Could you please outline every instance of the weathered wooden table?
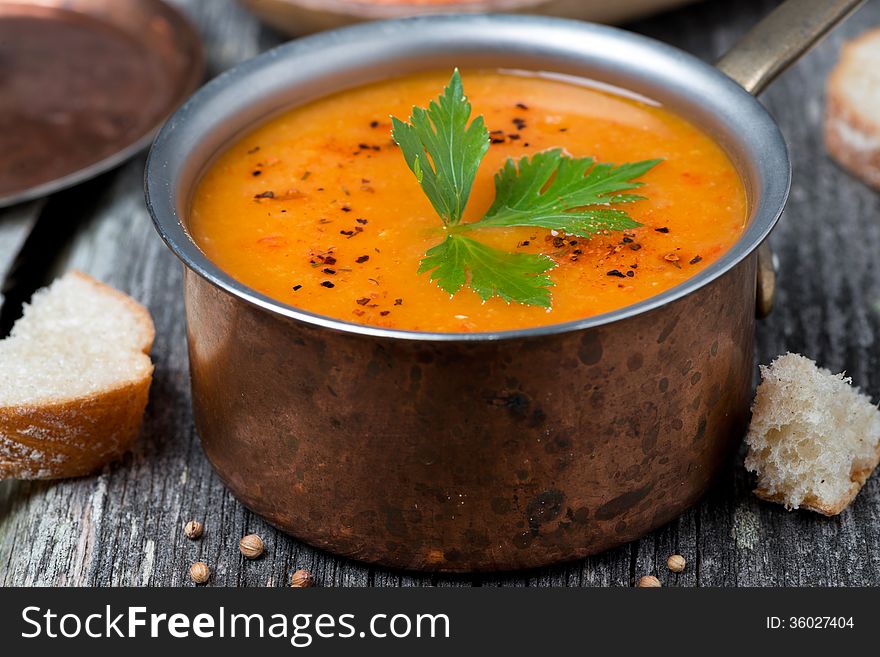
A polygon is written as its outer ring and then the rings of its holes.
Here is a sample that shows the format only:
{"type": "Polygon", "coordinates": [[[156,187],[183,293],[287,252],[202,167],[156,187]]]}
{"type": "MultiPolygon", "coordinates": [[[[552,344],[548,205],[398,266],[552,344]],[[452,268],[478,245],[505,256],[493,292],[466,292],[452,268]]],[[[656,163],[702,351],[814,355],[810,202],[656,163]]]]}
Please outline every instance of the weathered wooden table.
{"type": "MultiPolygon", "coordinates": [[[[295,567],[307,568],[323,586],[549,586],[630,585],[643,574],[658,574],[668,586],[880,585],[880,477],[874,475],[849,510],[832,520],[763,503],[751,496],[751,482],[740,461],[733,464],[702,503],[675,521],[639,541],[589,559],[536,572],[453,578],[385,571],[315,550],[273,529],[234,500],[213,473],[200,448],[191,417],[181,286],[181,268],[154,232],[142,200],[143,156],[83,187],[0,212],[0,276],[5,276],[0,329],[7,330],[28,291],[70,268],[78,268],[129,292],[151,309],[158,330],[153,355],[156,372],[142,437],[135,451],[97,476],[67,482],[0,482],[0,585],[189,585],[188,566],[199,559],[212,566],[214,586],[284,586],[295,567]],[[251,531],[262,535],[267,545],[267,556],[252,563],[238,552],[238,538],[251,531]],[[191,517],[205,520],[206,534],[198,543],[183,538],[182,527],[191,517]],[[675,577],[665,570],[665,558],[675,551],[686,556],[690,566],[675,577]]],[[[880,21],[880,3],[872,2],[779,80],[763,98],[787,136],[794,164],[794,180],[789,207],[771,240],[781,263],[780,291],[773,316],[758,326],[758,360],[763,363],[788,350],[804,353],[835,371],[845,370],[876,399],[880,396],[880,369],[874,343],[880,324],[880,195],[843,173],[825,155],[821,134],[824,81],[843,40],[880,21]]],[[[713,1],[628,26],[713,60],[777,3],[767,0],[713,1]]],[[[212,75],[281,41],[231,0],[177,0],[196,20],[205,40],[212,75]]]]}

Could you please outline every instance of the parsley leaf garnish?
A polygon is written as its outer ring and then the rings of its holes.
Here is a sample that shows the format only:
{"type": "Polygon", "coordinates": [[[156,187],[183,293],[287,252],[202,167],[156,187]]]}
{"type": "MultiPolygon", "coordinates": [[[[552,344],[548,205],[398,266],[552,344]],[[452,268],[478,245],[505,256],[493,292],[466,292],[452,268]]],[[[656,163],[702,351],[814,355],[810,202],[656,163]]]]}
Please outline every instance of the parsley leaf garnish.
{"type": "Polygon", "coordinates": [[[433,206],[446,225],[458,225],[467,202],[478,167],[489,147],[489,133],[481,115],[467,125],[472,107],[465,97],[460,74],[457,68],[442,95],[435,101],[430,102],[428,109],[413,107],[409,124],[392,116],[393,137],[400,146],[406,160],[433,206]]]}
{"type": "Polygon", "coordinates": [[[553,229],[572,236],[587,237],[606,231],[619,231],[641,226],[623,210],[607,207],[611,203],[625,203],[645,199],[640,196],[620,193],[640,187],[645,183],[634,181],[661,161],[650,160],[616,166],[597,163],[592,157],[574,158],[566,155],[558,148],[521,158],[518,162],[509,159],[495,177],[496,194],[494,203],[482,219],[466,226],[470,228],[526,226],[553,229]]]}
{"type": "Polygon", "coordinates": [[[496,295],[508,302],[515,301],[519,303],[550,307],[550,293],[548,288],[554,284],[545,272],[556,266],[555,262],[547,256],[522,253],[513,253],[494,248],[460,234],[450,234],[445,240],[427,252],[421,263],[419,273],[430,272],[431,281],[436,280],[438,285],[452,296],[466,283],[485,301],[496,295]]]}
{"type": "Polygon", "coordinates": [[[430,278],[452,296],[467,284],[485,301],[496,295],[508,302],[550,307],[552,279],[545,273],[557,265],[549,256],[502,251],[463,235],[471,230],[496,227],[530,227],[554,230],[567,235],[588,238],[604,232],[625,230],[641,226],[627,212],[611,205],[645,200],[642,196],[626,193],[645,184],[636,180],[662,160],[648,160],[618,165],[598,163],[591,157],[575,158],[556,147],[516,161],[509,158],[495,177],[495,201],[480,221],[460,223],[479,166],[489,147],[489,133],[480,115],[468,125],[472,107],[464,95],[461,78],[457,68],[443,94],[426,109],[414,107],[408,124],[392,116],[393,135],[416,178],[441,219],[448,234],[444,241],[427,251],[419,266],[419,273],[430,272],[430,278]]]}

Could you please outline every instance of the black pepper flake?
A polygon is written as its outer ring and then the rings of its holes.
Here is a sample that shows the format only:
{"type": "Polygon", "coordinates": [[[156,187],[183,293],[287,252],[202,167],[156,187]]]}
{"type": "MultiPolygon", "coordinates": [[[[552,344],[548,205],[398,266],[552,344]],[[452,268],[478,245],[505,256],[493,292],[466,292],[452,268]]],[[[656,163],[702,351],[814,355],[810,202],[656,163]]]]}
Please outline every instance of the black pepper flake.
{"type": "Polygon", "coordinates": [[[369,123],[371,128],[375,128],[379,126],[379,121],[375,120],[374,120],[369,123]]]}
{"type": "Polygon", "coordinates": [[[523,147],[529,147],[530,145],[530,143],[528,142],[524,142],[523,145],[523,147]]]}
{"type": "Polygon", "coordinates": [[[299,285],[294,285],[292,289],[294,290],[292,291],[297,291],[302,288],[302,285],[298,284],[299,285]]]}
{"type": "Polygon", "coordinates": [[[669,228],[667,227],[661,227],[659,228],[655,228],[655,231],[661,233],[669,233],[669,228]]]}
{"type": "Polygon", "coordinates": [[[382,316],[386,316],[390,314],[390,311],[386,310],[382,311],[380,311],[380,315],[382,316]]]}
{"type": "Polygon", "coordinates": [[[320,285],[326,288],[333,288],[336,286],[331,281],[327,280],[323,281],[320,285]]]}
{"type": "Polygon", "coordinates": [[[572,240],[568,242],[570,246],[575,246],[578,244],[577,240],[572,240]]]}
{"type": "Polygon", "coordinates": [[[491,138],[490,139],[490,143],[494,144],[498,144],[506,142],[504,137],[493,137],[491,138]]]}
{"type": "Polygon", "coordinates": [[[519,103],[516,103],[516,108],[519,109],[524,110],[528,110],[528,106],[525,104],[521,102],[517,102],[519,103]]]}
{"type": "Polygon", "coordinates": [[[525,240],[521,242],[517,245],[520,247],[528,246],[530,243],[530,241],[529,240],[525,240]]]}
{"type": "Polygon", "coordinates": [[[335,270],[328,267],[321,270],[325,273],[329,275],[333,275],[337,273],[336,272],[335,270]]]}
{"type": "Polygon", "coordinates": [[[641,249],[641,245],[638,243],[633,243],[629,245],[629,248],[634,251],[637,251],[641,249]]]}
{"type": "Polygon", "coordinates": [[[363,218],[358,218],[357,217],[356,222],[360,224],[365,225],[368,223],[368,220],[363,218]]]}
{"type": "Polygon", "coordinates": [[[608,276],[621,277],[621,278],[625,277],[625,275],[617,269],[613,269],[609,271],[608,271],[606,275],[608,276]]]}
{"type": "Polygon", "coordinates": [[[582,250],[578,249],[575,249],[573,252],[574,255],[580,255],[582,254],[582,250]]]}
{"type": "Polygon", "coordinates": [[[301,177],[301,180],[304,181],[308,179],[310,177],[311,173],[309,170],[305,171],[301,177]]]}
{"type": "Polygon", "coordinates": [[[369,259],[369,255],[363,255],[356,258],[356,263],[361,264],[367,262],[369,259]]]}
{"type": "Polygon", "coordinates": [[[336,258],[331,255],[328,255],[323,257],[323,262],[328,265],[333,265],[337,262],[336,258]]]}
{"type": "Polygon", "coordinates": [[[626,273],[626,276],[629,277],[634,277],[635,273],[634,271],[630,270],[629,269],[626,273]]]}
{"type": "Polygon", "coordinates": [[[495,129],[497,130],[492,130],[488,133],[491,135],[503,135],[504,133],[504,131],[500,129],[495,129]]]}
{"type": "Polygon", "coordinates": [[[558,131],[562,133],[567,132],[568,130],[568,128],[564,127],[560,127],[558,131]]]}
{"type": "Polygon", "coordinates": [[[350,237],[354,235],[354,231],[344,230],[339,230],[340,234],[343,235],[350,237]]]}
{"type": "Polygon", "coordinates": [[[367,305],[370,301],[370,297],[364,297],[356,300],[356,304],[363,306],[367,305]]]}
{"type": "Polygon", "coordinates": [[[403,304],[403,299],[401,298],[397,298],[396,300],[395,298],[394,304],[395,306],[399,306],[403,304]]]}
{"type": "Polygon", "coordinates": [[[255,200],[256,199],[263,199],[261,198],[271,199],[275,197],[274,192],[272,191],[264,191],[264,192],[254,195],[255,200]]]}
{"type": "Polygon", "coordinates": [[[698,255],[692,259],[690,260],[690,264],[694,265],[702,261],[702,257],[698,255]]]}
{"type": "Polygon", "coordinates": [[[260,146],[256,146],[247,151],[248,154],[253,154],[259,151],[260,150],[260,146]]]}
{"type": "Polygon", "coordinates": [[[622,242],[625,243],[632,243],[634,240],[632,238],[624,236],[622,239],[622,242]]]}
{"type": "Polygon", "coordinates": [[[351,207],[347,204],[346,204],[341,207],[341,211],[346,212],[351,212],[351,207]]]}
{"type": "Polygon", "coordinates": [[[564,246],[565,242],[563,238],[558,236],[553,238],[552,243],[555,248],[560,248],[564,246]]]}
{"type": "Polygon", "coordinates": [[[507,136],[511,140],[518,140],[520,139],[520,135],[515,133],[513,133],[507,136]]]}
{"type": "Polygon", "coordinates": [[[515,117],[512,121],[518,131],[523,130],[526,126],[525,120],[519,117],[515,117]]]}
{"type": "Polygon", "coordinates": [[[257,177],[261,175],[262,173],[262,171],[258,169],[254,170],[253,170],[251,174],[252,176],[257,177]]]}

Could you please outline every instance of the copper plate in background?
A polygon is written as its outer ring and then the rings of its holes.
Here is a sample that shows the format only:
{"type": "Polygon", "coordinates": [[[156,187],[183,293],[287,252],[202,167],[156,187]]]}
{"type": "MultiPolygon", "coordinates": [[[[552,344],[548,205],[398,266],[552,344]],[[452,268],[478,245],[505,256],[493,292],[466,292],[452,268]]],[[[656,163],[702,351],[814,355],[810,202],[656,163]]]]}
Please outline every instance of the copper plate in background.
{"type": "Polygon", "coordinates": [[[179,12],[159,0],[0,0],[0,207],[42,196],[79,182],[112,168],[148,145],[162,121],[198,86],[204,71],[202,48],[197,32],[179,12]]]}

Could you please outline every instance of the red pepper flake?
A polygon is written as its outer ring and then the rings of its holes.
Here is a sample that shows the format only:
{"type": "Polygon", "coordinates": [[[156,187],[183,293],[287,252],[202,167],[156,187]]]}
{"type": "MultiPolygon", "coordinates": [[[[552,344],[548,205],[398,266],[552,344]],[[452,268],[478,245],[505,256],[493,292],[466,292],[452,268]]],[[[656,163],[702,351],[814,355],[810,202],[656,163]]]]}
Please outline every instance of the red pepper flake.
{"type": "Polygon", "coordinates": [[[336,270],[335,270],[328,267],[321,270],[325,273],[329,275],[333,275],[336,274],[336,270]]]}
{"type": "Polygon", "coordinates": [[[386,310],[382,311],[380,311],[380,315],[382,316],[386,316],[390,314],[390,311],[386,310]]]}
{"type": "Polygon", "coordinates": [[[361,264],[368,261],[370,257],[369,255],[363,255],[356,258],[356,263],[361,264]]]}
{"type": "Polygon", "coordinates": [[[364,297],[356,300],[356,304],[363,306],[367,305],[370,301],[370,297],[364,297]]]}
{"type": "Polygon", "coordinates": [[[397,298],[396,300],[395,298],[394,304],[395,306],[399,306],[403,304],[403,299],[401,298],[397,298]]]}
{"type": "Polygon", "coordinates": [[[272,199],[276,196],[275,195],[273,191],[264,191],[264,192],[254,195],[255,200],[256,199],[272,199]]]}
{"type": "Polygon", "coordinates": [[[693,265],[698,263],[702,261],[702,257],[700,255],[696,255],[693,259],[690,260],[690,264],[693,265]]]}
{"type": "Polygon", "coordinates": [[[336,286],[331,281],[327,280],[326,280],[320,283],[320,285],[326,288],[333,288],[336,286]]]}
{"type": "Polygon", "coordinates": [[[659,228],[655,228],[655,231],[661,233],[668,233],[670,232],[668,227],[661,227],[659,228]]]}
{"type": "Polygon", "coordinates": [[[302,288],[302,285],[298,284],[299,285],[294,285],[292,289],[294,290],[292,291],[297,291],[302,288]]]}
{"type": "Polygon", "coordinates": [[[617,269],[613,269],[609,271],[608,271],[606,275],[608,276],[621,277],[621,278],[625,277],[625,275],[617,269]]]}

